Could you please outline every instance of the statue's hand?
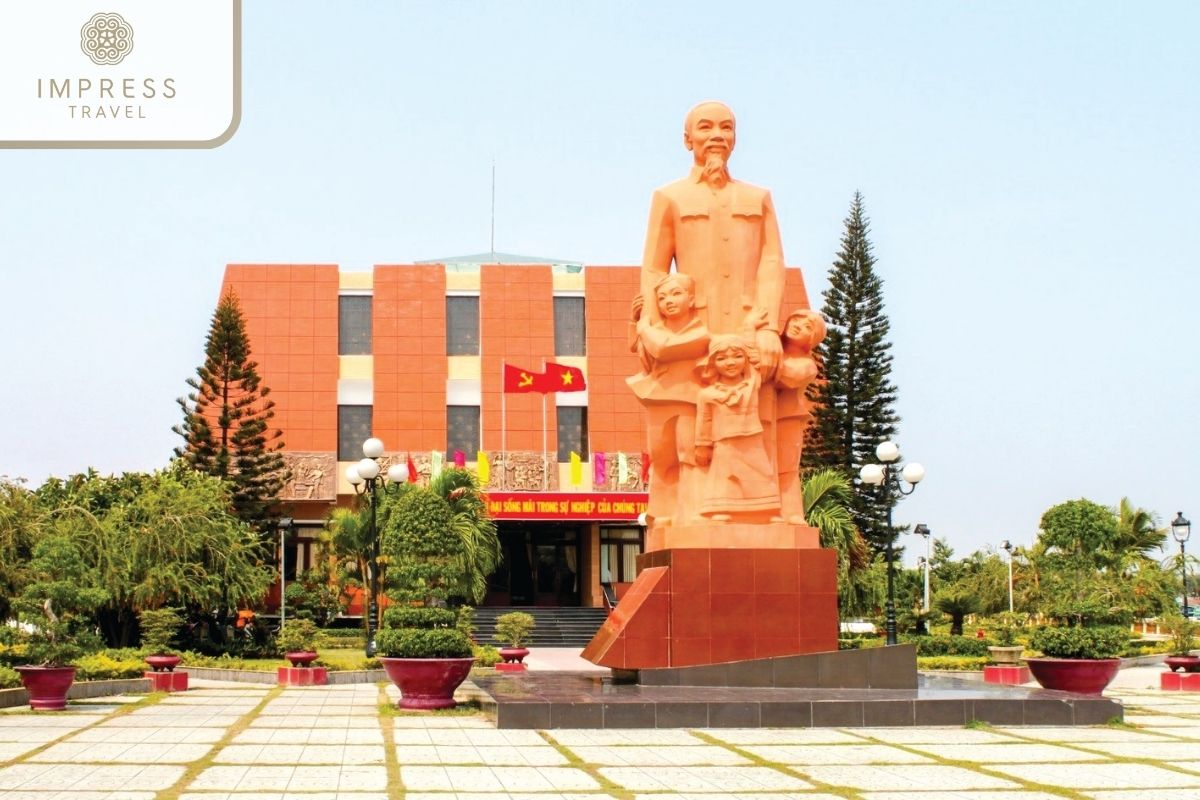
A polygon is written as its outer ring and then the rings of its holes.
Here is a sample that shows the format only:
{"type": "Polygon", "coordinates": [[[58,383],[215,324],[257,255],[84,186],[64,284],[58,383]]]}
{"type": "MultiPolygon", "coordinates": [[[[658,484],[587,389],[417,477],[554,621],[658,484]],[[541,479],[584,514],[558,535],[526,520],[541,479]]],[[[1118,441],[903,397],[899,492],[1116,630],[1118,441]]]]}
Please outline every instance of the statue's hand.
{"type": "Polygon", "coordinates": [[[757,331],[755,335],[755,340],[760,359],[759,370],[765,381],[773,379],[778,368],[782,352],[782,345],[779,335],[773,331],[764,328],[757,331]]]}
{"type": "Polygon", "coordinates": [[[643,299],[640,293],[634,296],[631,307],[632,321],[637,323],[641,317],[643,306],[643,299]]]}
{"type": "Polygon", "coordinates": [[[699,445],[695,447],[694,455],[697,466],[706,467],[711,463],[712,455],[712,445],[699,445]]]}

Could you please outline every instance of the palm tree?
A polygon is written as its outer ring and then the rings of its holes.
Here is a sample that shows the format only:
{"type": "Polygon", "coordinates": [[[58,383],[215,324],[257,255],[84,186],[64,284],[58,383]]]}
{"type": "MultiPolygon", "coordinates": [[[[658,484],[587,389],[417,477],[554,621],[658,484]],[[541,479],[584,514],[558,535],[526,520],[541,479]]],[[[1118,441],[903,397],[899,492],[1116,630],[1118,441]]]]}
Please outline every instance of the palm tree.
{"type": "Polygon", "coordinates": [[[430,479],[429,488],[448,502],[453,515],[451,526],[463,542],[463,552],[461,558],[462,582],[457,592],[477,604],[483,601],[488,587],[488,578],[501,562],[502,552],[494,522],[488,513],[486,504],[475,476],[463,469],[449,469],[430,479]]]}
{"type": "Polygon", "coordinates": [[[1167,531],[1165,527],[1158,527],[1158,519],[1151,511],[1133,506],[1128,497],[1122,497],[1116,510],[1118,521],[1118,535],[1114,548],[1116,557],[1129,556],[1148,558],[1152,550],[1162,551],[1166,539],[1167,531]]]}
{"type": "Polygon", "coordinates": [[[850,508],[852,491],[849,479],[839,470],[829,468],[814,471],[805,477],[803,485],[803,501],[808,524],[818,529],[821,547],[835,549],[838,553],[838,582],[839,604],[843,610],[859,607],[864,594],[870,594],[862,583],[871,560],[871,555],[867,544],[855,526],[850,508]]]}
{"type": "MultiPolygon", "coordinates": [[[[328,546],[339,563],[343,594],[349,594],[348,589],[358,586],[366,591],[365,578],[373,551],[373,544],[367,511],[344,508],[335,508],[326,522],[328,534],[328,546]]],[[[364,610],[362,621],[365,634],[368,629],[368,615],[364,610]]]]}
{"type": "Polygon", "coordinates": [[[963,635],[963,625],[965,617],[971,614],[978,613],[981,609],[981,602],[978,595],[977,589],[972,582],[964,581],[942,588],[938,593],[932,603],[935,608],[951,617],[950,635],[963,635]]]}

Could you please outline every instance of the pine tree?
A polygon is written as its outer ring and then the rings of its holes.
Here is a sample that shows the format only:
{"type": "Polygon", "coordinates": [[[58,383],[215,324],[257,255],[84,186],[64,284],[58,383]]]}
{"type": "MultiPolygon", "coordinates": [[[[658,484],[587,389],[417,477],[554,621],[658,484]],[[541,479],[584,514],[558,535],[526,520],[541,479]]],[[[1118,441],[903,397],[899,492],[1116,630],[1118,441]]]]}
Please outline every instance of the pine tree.
{"type": "Polygon", "coordinates": [[[817,350],[820,373],[808,394],[814,403],[814,421],[803,450],[804,469],[834,468],[853,480],[854,490],[851,506],[856,525],[873,544],[882,545],[886,540],[886,508],[899,498],[880,496],[880,489],[859,484],[858,470],[863,464],[876,462],[875,447],[894,436],[899,418],[895,412],[896,388],[890,379],[892,357],[888,340],[889,322],[884,310],[881,281],[874,271],[875,262],[869,237],[869,220],[864,216],[862,194],[855,192],[839,252],[829,274],[829,287],[824,293],[823,314],[827,324],[827,336],[817,350]]]}
{"type": "Polygon", "coordinates": [[[275,405],[257,371],[257,364],[250,359],[250,347],[240,306],[231,291],[222,297],[214,314],[206,343],[206,362],[197,369],[197,377],[186,381],[193,391],[177,401],[184,413],[184,422],[172,429],[186,440],[184,446],[175,449],[175,455],[194,469],[220,477],[231,484],[234,510],[238,517],[264,532],[268,526],[273,505],[286,480],[281,429],[270,429],[275,405]]]}

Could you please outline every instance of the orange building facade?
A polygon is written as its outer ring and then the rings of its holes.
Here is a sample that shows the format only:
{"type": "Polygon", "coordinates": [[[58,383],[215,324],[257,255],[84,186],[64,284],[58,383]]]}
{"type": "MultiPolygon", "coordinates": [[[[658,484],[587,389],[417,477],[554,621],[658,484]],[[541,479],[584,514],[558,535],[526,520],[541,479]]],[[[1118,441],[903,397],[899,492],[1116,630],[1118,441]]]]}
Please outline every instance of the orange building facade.
{"type": "MultiPolygon", "coordinates": [[[[447,467],[461,451],[468,469],[476,473],[480,451],[488,460],[486,490],[503,548],[504,564],[491,578],[486,605],[603,606],[608,585],[619,597],[632,582],[645,541],[637,519],[646,505],[646,436],[641,406],[624,381],[640,369],[630,347],[631,302],[639,287],[639,267],[585,265],[490,255],[431,263],[377,265],[370,271],[343,271],[337,265],[229,264],[221,288],[234,293],[242,306],[254,360],[276,406],[275,424],[282,430],[291,479],[281,496],[283,514],[295,520],[283,552],[287,580],[314,564],[318,534],[333,507],[352,505],[355,494],[344,473],[362,457],[361,442],[374,435],[385,443],[385,459],[412,460],[426,477],[439,455],[447,467]],[[580,369],[587,389],[573,392],[504,394],[504,364],[539,373],[547,361],[580,369]],[[581,462],[572,470],[571,453],[581,462]]],[[[799,270],[787,270],[786,309],[809,307],[799,270]]]]}

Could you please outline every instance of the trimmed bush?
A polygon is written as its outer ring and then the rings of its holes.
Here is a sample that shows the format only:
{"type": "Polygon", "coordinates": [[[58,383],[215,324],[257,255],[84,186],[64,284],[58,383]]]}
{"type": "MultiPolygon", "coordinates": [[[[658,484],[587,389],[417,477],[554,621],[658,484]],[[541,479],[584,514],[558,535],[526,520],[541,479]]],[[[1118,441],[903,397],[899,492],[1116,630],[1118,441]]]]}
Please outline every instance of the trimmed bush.
{"type": "Polygon", "coordinates": [[[513,648],[521,648],[531,635],[536,622],[533,616],[525,612],[514,611],[496,617],[494,640],[504,643],[513,648]]]}
{"type": "Polygon", "coordinates": [[[918,657],[917,662],[918,669],[923,670],[954,671],[981,671],[988,662],[988,657],[966,656],[929,656],[927,657],[918,657]]]}
{"type": "Polygon", "coordinates": [[[1077,626],[1041,626],[1035,630],[1030,639],[1030,648],[1042,652],[1046,657],[1069,659],[1105,659],[1118,657],[1129,642],[1129,634],[1125,628],[1116,626],[1083,627],[1077,626]]]}
{"type": "Polygon", "coordinates": [[[0,689],[17,688],[22,685],[19,674],[14,670],[8,667],[0,665],[0,689]]]}
{"type": "Polygon", "coordinates": [[[377,636],[377,647],[380,655],[395,658],[468,658],[473,655],[470,641],[461,631],[452,628],[434,629],[399,628],[381,630],[377,636]]]}
{"type": "Polygon", "coordinates": [[[146,664],[141,658],[122,659],[104,651],[85,655],[75,659],[73,663],[76,668],[75,681],[110,680],[142,677],[146,669],[146,664]]]}
{"type": "Polygon", "coordinates": [[[941,656],[979,656],[986,657],[988,653],[988,646],[993,644],[990,640],[961,636],[914,636],[906,635],[900,637],[901,643],[916,645],[918,657],[941,656]]]}
{"type": "Polygon", "coordinates": [[[452,610],[443,608],[398,606],[388,608],[384,614],[384,628],[409,628],[430,629],[455,627],[458,621],[458,615],[452,610]]]}
{"type": "Polygon", "coordinates": [[[477,645],[473,648],[476,665],[482,667],[493,667],[502,660],[497,648],[490,645],[477,645]]]}

